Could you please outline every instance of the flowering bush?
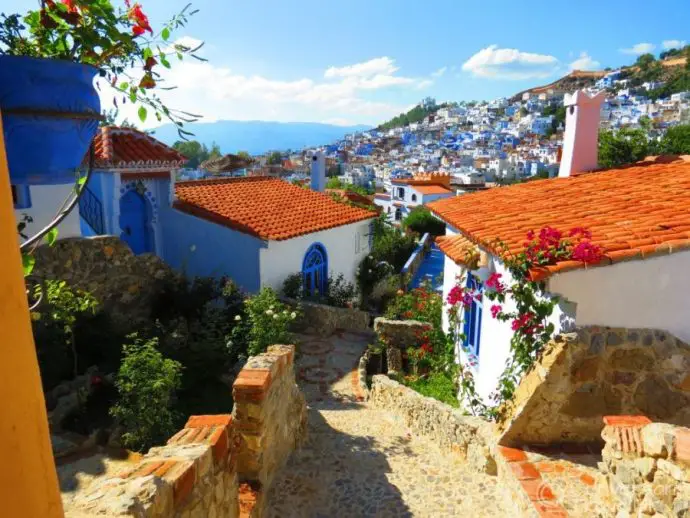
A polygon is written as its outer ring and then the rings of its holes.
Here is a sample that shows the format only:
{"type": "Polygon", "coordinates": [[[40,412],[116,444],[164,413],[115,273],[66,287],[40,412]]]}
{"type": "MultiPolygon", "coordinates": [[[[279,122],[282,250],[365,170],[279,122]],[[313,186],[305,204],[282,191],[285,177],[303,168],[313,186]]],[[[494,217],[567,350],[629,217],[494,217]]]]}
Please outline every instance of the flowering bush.
{"type": "MultiPolygon", "coordinates": [[[[602,257],[601,249],[591,242],[591,233],[586,229],[579,227],[572,229],[566,234],[552,227],[544,227],[537,233],[530,231],[524,244],[524,250],[517,255],[503,254],[504,262],[513,279],[511,285],[506,285],[500,272],[491,274],[484,284],[484,295],[493,303],[490,307],[491,317],[501,321],[510,322],[513,333],[511,340],[511,356],[500,378],[497,390],[491,397],[496,406],[488,407],[477,397],[471,372],[468,368],[461,369],[461,393],[474,413],[492,417],[498,417],[502,403],[511,398],[523,374],[532,366],[538,355],[552,336],[555,328],[549,319],[557,302],[556,298],[543,297],[543,283],[531,280],[530,273],[533,268],[551,265],[561,261],[576,260],[590,264],[599,262],[602,257]],[[505,304],[508,297],[513,301],[515,309],[508,311],[505,304]]],[[[459,306],[471,304],[472,298],[480,295],[468,291],[461,286],[465,283],[460,282],[448,295],[449,317],[455,329],[461,329],[459,306]]],[[[470,366],[475,361],[471,357],[470,366]]]]}
{"type": "MultiPolygon", "coordinates": [[[[175,56],[181,61],[186,54],[201,60],[195,53],[201,45],[192,48],[182,43],[168,43],[173,31],[185,25],[191,15],[195,14],[188,5],[155,33],[150,25],[148,18],[140,4],[124,0],[124,7],[116,7],[111,0],[45,0],[39,10],[29,10],[26,15],[4,15],[0,28],[0,52],[7,55],[38,57],[70,61],[95,66],[114,89],[124,96],[118,102],[122,103],[130,102],[139,106],[138,114],[143,123],[147,117],[147,105],[159,121],[166,117],[176,124],[181,134],[191,134],[181,129],[182,123],[196,120],[196,116],[188,113],[167,108],[152,91],[157,86],[160,79],[157,67],[171,68],[170,57],[175,56]]],[[[117,97],[113,103],[118,107],[117,97]]]]}
{"type": "Polygon", "coordinates": [[[246,340],[248,345],[248,354],[253,355],[265,352],[269,345],[290,343],[293,337],[289,331],[289,326],[299,315],[299,310],[291,308],[279,301],[277,295],[271,288],[265,287],[257,294],[245,300],[245,316],[244,320],[240,314],[235,317],[236,325],[232,332],[232,341],[246,340]]]}

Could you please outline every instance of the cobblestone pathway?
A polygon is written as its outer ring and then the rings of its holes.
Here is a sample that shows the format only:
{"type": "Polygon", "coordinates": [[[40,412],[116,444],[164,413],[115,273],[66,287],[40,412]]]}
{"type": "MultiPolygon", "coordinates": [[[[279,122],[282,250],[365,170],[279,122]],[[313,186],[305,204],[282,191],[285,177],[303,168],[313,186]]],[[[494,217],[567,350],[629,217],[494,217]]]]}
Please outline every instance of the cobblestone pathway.
{"type": "Polygon", "coordinates": [[[352,373],[370,338],[358,334],[344,333],[325,340],[307,336],[301,338],[297,363],[298,381],[305,395],[309,409],[309,437],[301,449],[293,453],[286,467],[277,476],[269,493],[267,516],[286,518],[445,517],[469,516],[478,517],[500,517],[512,515],[505,509],[495,477],[470,472],[458,458],[439,450],[431,441],[411,435],[395,413],[376,409],[357,400],[356,379],[352,373]]]}

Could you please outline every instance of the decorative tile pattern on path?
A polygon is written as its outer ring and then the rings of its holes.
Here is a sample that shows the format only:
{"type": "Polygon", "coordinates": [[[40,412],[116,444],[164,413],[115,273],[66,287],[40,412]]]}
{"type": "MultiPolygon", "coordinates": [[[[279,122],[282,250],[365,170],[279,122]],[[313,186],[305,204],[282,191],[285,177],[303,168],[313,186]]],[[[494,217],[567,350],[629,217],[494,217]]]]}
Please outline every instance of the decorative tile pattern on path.
{"type": "MultiPolygon", "coordinates": [[[[315,354],[316,347],[308,347],[307,354],[299,354],[296,362],[299,382],[309,405],[309,436],[302,448],[294,452],[287,465],[276,477],[269,492],[266,516],[279,518],[455,517],[459,516],[488,517],[513,516],[504,506],[496,477],[470,472],[459,458],[439,449],[432,441],[412,435],[395,413],[372,408],[359,400],[356,364],[372,337],[344,332],[326,339],[334,347],[323,355],[315,354]]],[[[313,343],[316,338],[304,336],[300,343],[313,343]]]]}

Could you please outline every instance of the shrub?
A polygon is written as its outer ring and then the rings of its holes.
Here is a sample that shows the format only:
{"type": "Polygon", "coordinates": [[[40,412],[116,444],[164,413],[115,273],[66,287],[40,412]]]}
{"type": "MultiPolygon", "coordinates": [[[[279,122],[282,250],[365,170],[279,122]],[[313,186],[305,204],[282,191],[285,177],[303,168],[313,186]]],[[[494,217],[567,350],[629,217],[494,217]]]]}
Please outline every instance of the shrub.
{"type": "Polygon", "coordinates": [[[290,298],[307,300],[336,307],[351,307],[356,302],[357,294],[357,290],[354,284],[345,280],[344,275],[341,273],[335,277],[329,276],[327,280],[326,295],[319,294],[312,296],[305,296],[303,289],[303,276],[300,272],[289,275],[284,281],[282,291],[283,295],[290,298]]]}
{"type": "Polygon", "coordinates": [[[430,397],[456,408],[460,406],[457,397],[457,389],[452,379],[442,372],[432,372],[428,376],[410,380],[405,380],[405,385],[425,396],[430,397]]]}
{"type": "Polygon", "coordinates": [[[98,303],[92,295],[84,291],[69,287],[65,281],[48,280],[36,288],[36,293],[43,297],[41,305],[32,315],[37,346],[37,353],[44,380],[44,386],[51,387],[65,379],[75,377],[88,365],[80,365],[80,357],[77,339],[77,329],[96,314],[98,303]]]}
{"type": "Polygon", "coordinates": [[[249,355],[256,355],[266,351],[269,345],[290,343],[293,338],[289,330],[289,326],[294,319],[298,317],[299,310],[291,308],[279,301],[275,292],[270,287],[265,287],[257,294],[245,300],[245,308],[246,318],[243,319],[239,314],[236,318],[238,324],[232,331],[232,344],[246,342],[249,355]]]}
{"type": "Polygon", "coordinates": [[[445,234],[445,223],[434,216],[429,209],[423,206],[418,206],[413,209],[403,222],[403,227],[418,233],[421,234],[429,233],[436,236],[445,234]]]}
{"type": "Polygon", "coordinates": [[[111,415],[120,420],[126,431],[122,438],[126,447],[139,451],[143,451],[156,444],[160,444],[175,432],[174,415],[171,408],[173,395],[180,385],[182,367],[180,363],[164,357],[156,348],[158,341],[154,339],[143,341],[132,335],[133,342],[123,346],[124,357],[117,376],[116,385],[119,394],[118,403],[111,408],[111,415]]]}
{"type": "Polygon", "coordinates": [[[282,292],[284,296],[289,298],[298,299],[302,297],[303,291],[303,274],[299,272],[288,275],[283,283],[282,292]]]}

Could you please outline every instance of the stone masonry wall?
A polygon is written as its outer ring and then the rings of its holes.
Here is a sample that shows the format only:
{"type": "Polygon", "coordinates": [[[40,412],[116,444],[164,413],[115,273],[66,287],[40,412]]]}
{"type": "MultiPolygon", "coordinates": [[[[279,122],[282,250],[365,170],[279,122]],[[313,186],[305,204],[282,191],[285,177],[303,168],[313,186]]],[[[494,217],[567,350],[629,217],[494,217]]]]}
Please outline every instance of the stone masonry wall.
{"type": "Polygon", "coordinates": [[[602,453],[603,459],[600,468],[604,474],[598,493],[602,509],[607,508],[611,514],[621,518],[633,516],[662,516],[685,517],[690,516],[690,429],[663,423],[652,423],[644,416],[612,416],[604,418],[606,425],[601,434],[606,443],[602,453]]]}
{"type": "Polygon", "coordinates": [[[407,387],[383,375],[374,375],[372,381],[372,386],[367,399],[372,405],[389,410],[401,415],[406,425],[415,433],[429,437],[442,447],[462,456],[473,469],[495,475],[496,471],[495,452],[495,432],[493,424],[478,417],[466,416],[459,410],[432,398],[426,397],[407,387]]]}
{"type": "Polygon", "coordinates": [[[580,329],[575,333],[558,336],[546,347],[540,359],[523,378],[511,403],[506,406],[503,421],[499,424],[502,432],[501,444],[515,446],[524,444],[593,443],[601,441],[602,417],[606,415],[641,414],[656,420],[682,425],[690,424],[690,347],[667,332],[655,330],[589,327],[580,329]]]}
{"type": "Polygon", "coordinates": [[[110,315],[115,323],[123,326],[127,329],[133,329],[138,321],[147,320],[150,313],[151,300],[156,291],[156,283],[176,275],[159,257],[151,254],[134,255],[126,243],[114,236],[103,236],[91,238],[67,238],[58,240],[53,246],[43,245],[38,247],[34,253],[36,261],[32,275],[36,280],[53,279],[65,280],[69,286],[87,291],[93,295],[110,315]]]}
{"type": "Polygon", "coordinates": [[[379,317],[374,320],[374,330],[380,338],[384,339],[387,344],[398,348],[404,351],[409,347],[415,347],[421,345],[420,335],[431,328],[431,324],[414,320],[392,320],[379,317]]]}
{"type": "Polygon", "coordinates": [[[264,503],[263,497],[270,485],[276,472],[284,465],[290,454],[306,437],[307,417],[305,400],[295,381],[293,364],[294,358],[294,346],[275,345],[270,347],[267,353],[250,358],[233,385],[233,396],[235,403],[233,414],[238,432],[242,439],[239,453],[238,474],[241,482],[245,482],[252,488],[257,509],[259,513],[264,503]]]}
{"type": "Polygon", "coordinates": [[[210,518],[261,517],[263,512],[263,495],[270,485],[274,475],[304,436],[306,413],[304,398],[295,383],[293,367],[294,346],[274,345],[266,353],[250,358],[234,383],[235,406],[232,415],[191,416],[183,429],[169,439],[165,446],[152,448],[133,468],[114,477],[97,479],[85,490],[78,493],[66,509],[67,517],[123,516],[142,518],[210,518]]]}
{"type": "Polygon", "coordinates": [[[286,298],[285,301],[292,306],[300,305],[303,315],[297,325],[300,331],[308,333],[318,334],[322,336],[330,336],[338,329],[356,331],[369,331],[371,323],[371,315],[367,312],[350,308],[343,308],[286,298]]]}

